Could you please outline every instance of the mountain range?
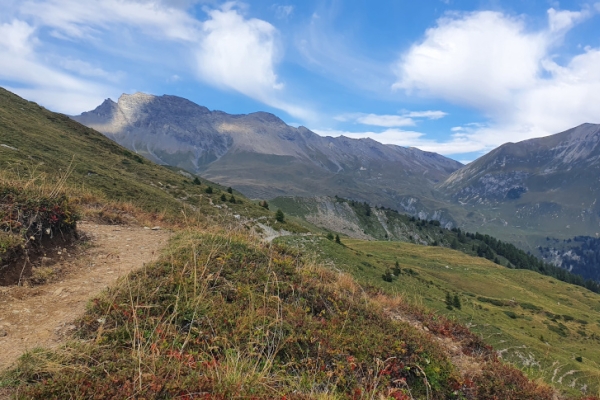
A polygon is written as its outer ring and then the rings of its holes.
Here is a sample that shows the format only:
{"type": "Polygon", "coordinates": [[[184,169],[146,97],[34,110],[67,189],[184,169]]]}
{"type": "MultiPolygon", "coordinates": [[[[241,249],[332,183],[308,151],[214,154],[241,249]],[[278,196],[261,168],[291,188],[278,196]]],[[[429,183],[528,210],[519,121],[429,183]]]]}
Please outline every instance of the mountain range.
{"type": "MultiPolygon", "coordinates": [[[[505,144],[465,166],[441,155],[416,149],[383,144],[371,139],[352,139],[345,137],[323,137],[304,127],[292,127],[274,115],[265,112],[237,115],[214,111],[177,96],[158,96],[137,93],[123,95],[115,102],[108,98],[96,109],[71,118],[100,132],[127,148],[157,163],[181,168],[215,182],[235,188],[249,197],[259,199],[294,197],[311,198],[313,203],[335,196],[397,210],[424,219],[438,219],[445,228],[459,227],[468,231],[494,235],[566,268],[574,268],[571,255],[583,241],[566,242],[575,237],[596,238],[600,229],[600,205],[597,200],[600,193],[600,125],[584,124],[570,130],[546,137],[505,144]],[[544,250],[549,239],[566,245],[544,250]]],[[[580,270],[597,272],[582,275],[597,278],[598,265],[587,265],[580,270]]],[[[355,230],[361,238],[367,227],[355,230]]],[[[328,208],[328,200],[323,200],[320,209],[328,208]]]]}
{"type": "Polygon", "coordinates": [[[434,186],[462,167],[460,163],[435,153],[425,152],[418,149],[383,144],[371,139],[351,139],[343,136],[335,138],[321,136],[304,127],[291,127],[272,114],[261,112],[244,115],[231,115],[221,111],[211,111],[182,98],[173,96],[156,96],[137,93],[132,95],[122,95],[117,102],[108,99],[95,110],[73,117],[77,121],[101,132],[118,143],[157,163],[179,167],[225,185],[234,187],[249,197],[267,199],[279,196],[294,196],[337,195],[396,208],[422,217],[451,220],[436,198],[434,186]]]}

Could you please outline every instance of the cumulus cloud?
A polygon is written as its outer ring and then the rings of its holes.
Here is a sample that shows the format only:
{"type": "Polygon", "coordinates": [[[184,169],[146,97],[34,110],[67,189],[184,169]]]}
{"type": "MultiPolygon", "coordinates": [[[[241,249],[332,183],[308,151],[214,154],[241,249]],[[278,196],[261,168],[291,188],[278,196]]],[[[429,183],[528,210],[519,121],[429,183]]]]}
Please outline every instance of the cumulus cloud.
{"type": "Polygon", "coordinates": [[[510,98],[512,90],[525,88],[529,86],[540,71],[539,60],[544,56],[545,42],[542,35],[527,32],[523,23],[520,19],[509,17],[497,12],[485,11],[461,15],[453,15],[439,19],[437,27],[427,30],[423,41],[413,46],[402,58],[396,66],[396,72],[399,78],[392,88],[448,100],[453,102],[486,110],[491,107],[498,107],[510,98]]]}
{"type": "Polygon", "coordinates": [[[565,34],[578,23],[593,15],[591,8],[580,11],[558,11],[552,8],[548,12],[548,24],[545,29],[533,32],[526,27],[524,19],[497,12],[486,11],[448,15],[438,20],[436,26],[426,31],[423,40],[411,47],[395,64],[397,79],[392,88],[413,95],[440,99],[482,111],[489,119],[488,125],[474,129],[453,131],[462,133],[461,140],[467,140],[481,151],[488,150],[507,141],[515,141],[552,134],[586,122],[600,122],[600,113],[595,105],[600,104],[600,88],[599,49],[586,48],[584,53],[575,56],[564,65],[560,65],[553,60],[553,53],[561,44],[565,34]]]}
{"type": "Polygon", "coordinates": [[[292,116],[306,120],[315,120],[315,114],[310,110],[297,104],[293,104],[283,99],[282,90],[285,86],[279,79],[275,70],[281,51],[278,45],[278,31],[274,26],[263,20],[245,17],[234,2],[230,2],[217,9],[208,10],[209,19],[202,24],[202,33],[196,52],[198,75],[208,83],[219,87],[231,89],[258,100],[268,105],[285,111],[292,116]]]}
{"type": "MultiPolygon", "coordinates": [[[[18,82],[30,89],[29,94],[35,98],[36,86],[41,92],[49,92],[48,85],[42,85],[39,76],[49,77],[59,75],[52,87],[67,92],[77,87],[94,88],[119,81],[123,75],[70,55],[66,49],[72,45],[92,47],[97,54],[106,54],[114,58],[126,58],[135,63],[149,63],[168,69],[167,76],[179,76],[183,73],[192,73],[200,80],[212,86],[233,90],[306,120],[314,116],[307,109],[286,100],[282,90],[284,86],[277,76],[276,67],[280,54],[277,37],[278,33],[274,26],[263,20],[245,17],[244,12],[247,8],[243,3],[229,2],[218,8],[204,7],[205,19],[200,19],[191,12],[190,6],[208,1],[197,0],[90,0],[83,2],[79,0],[26,0],[22,2],[11,1],[9,9],[11,15],[19,16],[12,22],[1,25],[7,33],[2,37],[3,52],[18,58],[9,71],[0,71],[0,77],[18,82]],[[68,46],[37,46],[35,41],[46,40],[48,34],[68,46]],[[175,64],[173,60],[189,59],[190,54],[193,61],[175,64]],[[44,68],[47,75],[40,75],[40,68],[44,68]],[[77,76],[86,78],[77,80],[77,76]]],[[[58,102],[65,97],[56,96],[56,108],[67,107],[58,102]]],[[[107,90],[105,88],[92,98],[105,97],[107,90]]],[[[293,9],[283,7],[282,12],[291,13],[293,9]]],[[[7,58],[2,55],[5,64],[7,58]]]]}

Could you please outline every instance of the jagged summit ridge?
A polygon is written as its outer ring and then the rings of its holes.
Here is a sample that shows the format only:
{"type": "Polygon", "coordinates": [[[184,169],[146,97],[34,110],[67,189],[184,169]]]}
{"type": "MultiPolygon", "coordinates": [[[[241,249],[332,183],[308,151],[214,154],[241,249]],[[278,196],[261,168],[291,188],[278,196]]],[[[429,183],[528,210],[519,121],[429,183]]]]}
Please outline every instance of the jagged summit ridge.
{"type": "Polygon", "coordinates": [[[180,167],[222,183],[235,186],[251,197],[269,198],[281,195],[342,195],[363,200],[378,201],[385,199],[388,206],[397,206],[404,196],[430,192],[436,182],[442,181],[463,165],[437,154],[410,148],[382,144],[372,139],[353,139],[346,137],[323,137],[304,127],[291,127],[278,117],[267,112],[233,115],[220,111],[212,111],[180,97],[166,95],[158,96],[137,93],[132,95],[123,94],[116,103],[108,100],[94,110],[73,118],[103,133],[114,140],[156,162],[180,167]]]}

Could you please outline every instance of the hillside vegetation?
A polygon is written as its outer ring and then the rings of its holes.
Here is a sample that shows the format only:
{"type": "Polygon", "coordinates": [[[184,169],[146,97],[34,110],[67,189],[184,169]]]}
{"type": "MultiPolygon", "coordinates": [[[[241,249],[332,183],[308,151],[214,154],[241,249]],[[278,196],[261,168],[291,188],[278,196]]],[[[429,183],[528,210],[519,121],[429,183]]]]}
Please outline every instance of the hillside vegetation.
{"type": "MultiPolygon", "coordinates": [[[[440,246],[462,251],[466,254],[485,258],[497,264],[511,268],[532,270],[568,283],[584,287],[596,293],[600,293],[600,283],[544,261],[518,248],[512,244],[497,239],[487,234],[465,232],[448,224],[444,228],[439,220],[426,220],[399,213],[395,210],[382,207],[372,207],[366,202],[359,202],[337,197],[333,198],[322,197],[317,198],[280,197],[271,202],[276,207],[310,222],[326,230],[330,230],[346,234],[351,237],[361,239],[410,242],[423,245],[440,246]]],[[[587,258],[596,259],[595,253],[578,249],[571,250],[574,265],[587,258]]]]}
{"type": "Polygon", "coordinates": [[[586,289],[565,283],[532,271],[509,269],[482,258],[469,256],[451,249],[397,242],[368,241],[342,238],[340,245],[323,237],[288,237],[278,239],[307,253],[317,252],[319,260],[352,275],[363,285],[401,296],[408,303],[423,306],[447,317],[461,322],[495,348],[504,359],[522,368],[531,377],[539,378],[570,393],[597,393],[600,374],[600,296],[586,289]]]}
{"type": "MultiPolygon", "coordinates": [[[[60,183],[61,196],[45,196],[73,206],[73,214],[110,223],[164,223],[178,232],[157,262],[144,266],[90,302],[88,310],[76,323],[76,333],[57,350],[35,349],[25,354],[13,368],[0,374],[0,389],[19,399],[107,398],[296,399],[552,399],[556,394],[550,386],[529,380],[522,372],[502,362],[486,343],[496,344],[501,351],[507,346],[532,345],[536,338],[523,333],[507,344],[489,336],[484,315],[544,324],[544,314],[562,333],[566,350],[556,356],[558,381],[533,368],[525,370],[533,378],[540,376],[572,395],[594,391],[596,354],[573,339],[576,324],[582,325],[591,349],[597,336],[597,295],[529,271],[510,270],[445,248],[384,242],[351,241],[342,236],[340,244],[320,236],[321,231],[248,200],[235,191],[155,165],[73,121],[2,91],[0,113],[0,159],[7,188],[29,187],[33,192],[17,191],[26,198],[45,183],[60,183]],[[516,273],[522,274],[522,291],[530,290],[548,302],[525,302],[526,293],[515,297],[516,307],[505,303],[516,273]],[[449,291],[462,301],[461,311],[452,312],[437,302],[449,291]],[[467,291],[475,296],[480,313],[468,313],[467,291]],[[262,236],[288,235],[279,239],[291,245],[261,241],[262,236]],[[568,292],[573,295],[556,306],[551,303],[568,292]],[[515,313],[483,312],[492,306],[515,313]],[[565,355],[568,350],[582,360],[573,362],[565,355]],[[563,371],[575,363],[582,364],[576,372],[563,371]],[[454,320],[469,323],[481,337],[454,320]],[[427,273],[432,264],[441,271],[427,273]],[[548,281],[547,288],[534,282],[548,281]]],[[[547,342],[562,345],[561,339],[543,331],[547,342]]],[[[67,211],[63,223],[73,224],[67,211]]],[[[539,363],[551,362],[551,353],[539,363]]],[[[25,231],[12,232],[25,238],[25,231]]]]}

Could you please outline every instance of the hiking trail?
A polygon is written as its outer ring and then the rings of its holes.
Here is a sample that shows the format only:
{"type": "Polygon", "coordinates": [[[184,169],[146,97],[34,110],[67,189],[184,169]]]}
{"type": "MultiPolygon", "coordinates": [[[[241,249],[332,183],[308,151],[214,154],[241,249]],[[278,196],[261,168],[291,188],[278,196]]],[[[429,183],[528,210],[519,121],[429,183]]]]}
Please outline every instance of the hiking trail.
{"type": "Polygon", "coordinates": [[[66,271],[63,277],[50,283],[31,287],[22,286],[0,287],[0,372],[10,367],[24,353],[37,347],[52,348],[61,344],[75,328],[74,321],[85,312],[87,302],[106,288],[114,284],[117,279],[142,266],[157,259],[160,252],[166,245],[171,233],[165,230],[144,228],[135,226],[104,225],[88,222],[79,222],[78,231],[88,237],[90,246],[85,246],[75,254],[69,254],[67,249],[62,250],[59,262],[60,271],[66,271]]]}

